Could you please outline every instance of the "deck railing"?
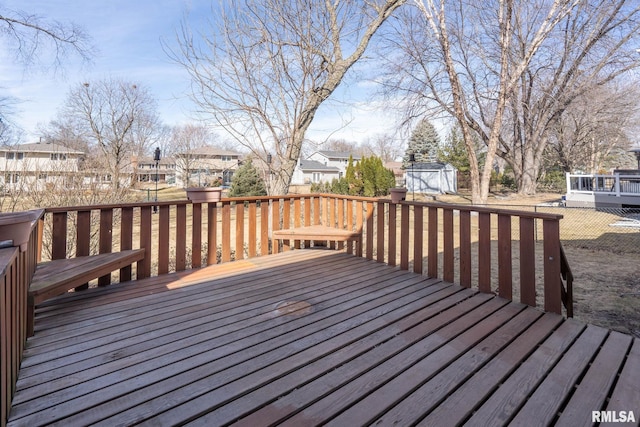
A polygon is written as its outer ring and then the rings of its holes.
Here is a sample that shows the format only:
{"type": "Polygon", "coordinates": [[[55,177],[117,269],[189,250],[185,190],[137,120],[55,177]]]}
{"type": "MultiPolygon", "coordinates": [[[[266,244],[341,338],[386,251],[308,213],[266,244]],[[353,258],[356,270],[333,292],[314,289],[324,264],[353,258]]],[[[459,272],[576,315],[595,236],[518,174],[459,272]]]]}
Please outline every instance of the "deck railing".
{"type": "Polygon", "coordinates": [[[597,174],[588,175],[578,174],[566,174],[567,188],[567,194],[594,194],[598,193],[619,196],[636,196],[640,195],[640,175],[622,174],[605,175],[597,174]]]}
{"type": "Polygon", "coordinates": [[[559,223],[561,215],[434,203],[409,202],[393,203],[389,200],[321,194],[267,197],[228,198],[216,203],[203,204],[180,201],[88,206],[46,209],[40,228],[33,230],[27,251],[21,252],[15,248],[0,250],[0,262],[4,266],[2,298],[2,422],[5,422],[26,336],[26,291],[37,260],[57,259],[145,247],[145,258],[133,267],[125,267],[115,274],[98,279],[99,286],[236,260],[276,253],[291,248],[324,245],[403,269],[472,287],[532,306],[543,304],[544,310],[560,314],[564,303],[568,315],[572,316],[571,273],[563,253],[559,236],[559,223]],[[292,245],[270,239],[273,230],[319,224],[362,232],[362,242],[296,242],[292,245]],[[514,288],[514,277],[520,286],[514,288]]]}
{"type": "Polygon", "coordinates": [[[10,234],[11,240],[6,240],[6,236],[0,236],[0,240],[6,241],[0,251],[0,401],[0,425],[5,426],[9,412],[24,348],[27,336],[27,293],[29,284],[35,270],[40,244],[40,239],[38,223],[42,212],[33,211],[17,214],[10,214],[8,218],[4,216],[0,221],[0,234],[10,234]],[[26,237],[17,241],[18,235],[24,233],[26,237]],[[12,229],[7,232],[3,232],[5,227],[12,229]]]}
{"type": "MultiPolygon", "coordinates": [[[[50,246],[43,251],[53,259],[144,247],[147,255],[135,268],[137,278],[279,252],[289,247],[271,239],[272,230],[321,224],[346,229],[363,230],[362,246],[355,248],[353,243],[324,243],[363,257],[466,286],[476,285],[482,292],[493,292],[511,300],[515,295],[525,304],[537,306],[536,295],[541,294],[545,311],[560,313],[563,300],[561,252],[559,225],[560,215],[456,205],[404,201],[394,205],[390,200],[322,194],[272,197],[228,198],[217,203],[193,204],[189,201],[153,202],[139,204],[107,205],[47,209],[45,233],[50,246]],[[519,288],[513,289],[515,273],[519,288]],[[538,270],[544,274],[536,279],[538,270]]],[[[118,277],[105,276],[98,281],[100,285],[131,279],[131,268],[124,268],[118,277]]],[[[313,242],[296,242],[295,247],[308,245],[313,242]]]]}

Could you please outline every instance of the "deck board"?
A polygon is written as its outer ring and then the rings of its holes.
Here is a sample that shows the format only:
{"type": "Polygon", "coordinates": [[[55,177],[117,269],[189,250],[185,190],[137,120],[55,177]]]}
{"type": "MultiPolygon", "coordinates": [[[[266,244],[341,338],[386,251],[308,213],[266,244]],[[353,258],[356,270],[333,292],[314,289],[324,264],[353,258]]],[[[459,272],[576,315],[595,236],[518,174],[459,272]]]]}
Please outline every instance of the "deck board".
{"type": "Polygon", "coordinates": [[[327,250],[295,250],[272,256],[260,257],[98,289],[66,294],[42,304],[36,312],[36,334],[28,342],[10,417],[10,425],[172,425],[186,423],[193,425],[306,425],[314,423],[357,425],[369,422],[427,425],[529,423],[534,420],[554,422],[608,408],[639,411],[637,381],[640,347],[632,337],[583,324],[493,296],[339,252],[327,250]]]}

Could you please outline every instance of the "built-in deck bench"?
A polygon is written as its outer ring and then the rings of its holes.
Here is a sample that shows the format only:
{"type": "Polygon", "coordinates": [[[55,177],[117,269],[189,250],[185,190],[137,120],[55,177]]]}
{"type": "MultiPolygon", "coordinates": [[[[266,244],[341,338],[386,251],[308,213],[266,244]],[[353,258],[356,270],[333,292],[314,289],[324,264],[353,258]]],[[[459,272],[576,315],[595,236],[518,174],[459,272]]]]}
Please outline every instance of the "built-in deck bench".
{"type": "Polygon", "coordinates": [[[38,264],[29,288],[28,303],[28,335],[33,336],[35,306],[48,299],[66,292],[107,274],[127,266],[143,259],[145,255],[145,249],[136,249],[117,252],[48,261],[38,264]]]}
{"type": "Polygon", "coordinates": [[[356,242],[356,245],[360,245],[362,235],[362,231],[355,231],[320,225],[309,226],[286,229],[277,230],[273,232],[273,238],[285,241],[321,241],[356,242]]]}

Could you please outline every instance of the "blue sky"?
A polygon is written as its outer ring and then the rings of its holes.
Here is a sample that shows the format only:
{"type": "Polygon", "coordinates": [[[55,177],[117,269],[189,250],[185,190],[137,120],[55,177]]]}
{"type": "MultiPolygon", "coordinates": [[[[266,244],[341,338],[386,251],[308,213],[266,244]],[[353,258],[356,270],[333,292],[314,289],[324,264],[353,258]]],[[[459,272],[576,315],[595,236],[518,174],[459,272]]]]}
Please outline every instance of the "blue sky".
{"type": "MultiPolygon", "coordinates": [[[[59,73],[32,71],[27,73],[7,55],[5,46],[0,43],[0,90],[21,101],[13,120],[27,132],[23,142],[31,142],[39,137],[36,128],[39,123],[45,124],[54,119],[70,88],[81,82],[116,77],[147,86],[158,103],[158,110],[164,123],[174,125],[192,121],[194,106],[188,98],[189,79],[184,70],[170,61],[162,48],[161,40],[174,44],[175,33],[186,11],[196,25],[204,22],[211,3],[207,1],[169,0],[112,0],[100,2],[88,2],[84,0],[3,0],[4,8],[21,10],[62,22],[75,22],[88,33],[97,49],[92,64],[83,66],[76,57],[65,61],[64,69],[59,73]]],[[[312,139],[320,141],[330,136],[360,143],[368,137],[393,131],[393,117],[366,100],[369,84],[362,82],[352,84],[336,93],[335,101],[321,109],[308,135],[312,139]],[[346,128],[341,129],[345,120],[350,122],[346,128]]]]}

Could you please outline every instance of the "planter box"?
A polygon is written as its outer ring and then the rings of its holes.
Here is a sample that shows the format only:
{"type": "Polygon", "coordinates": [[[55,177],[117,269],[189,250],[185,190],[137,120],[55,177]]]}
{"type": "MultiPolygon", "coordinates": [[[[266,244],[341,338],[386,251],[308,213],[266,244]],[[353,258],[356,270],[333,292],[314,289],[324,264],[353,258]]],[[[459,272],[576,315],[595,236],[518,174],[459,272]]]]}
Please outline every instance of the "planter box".
{"type": "Polygon", "coordinates": [[[221,200],[222,187],[191,187],[186,189],[188,199],[195,203],[202,203],[217,202],[221,200]]]}
{"type": "Polygon", "coordinates": [[[405,188],[391,188],[390,192],[392,203],[397,203],[401,201],[405,200],[407,189],[405,188]]]}

